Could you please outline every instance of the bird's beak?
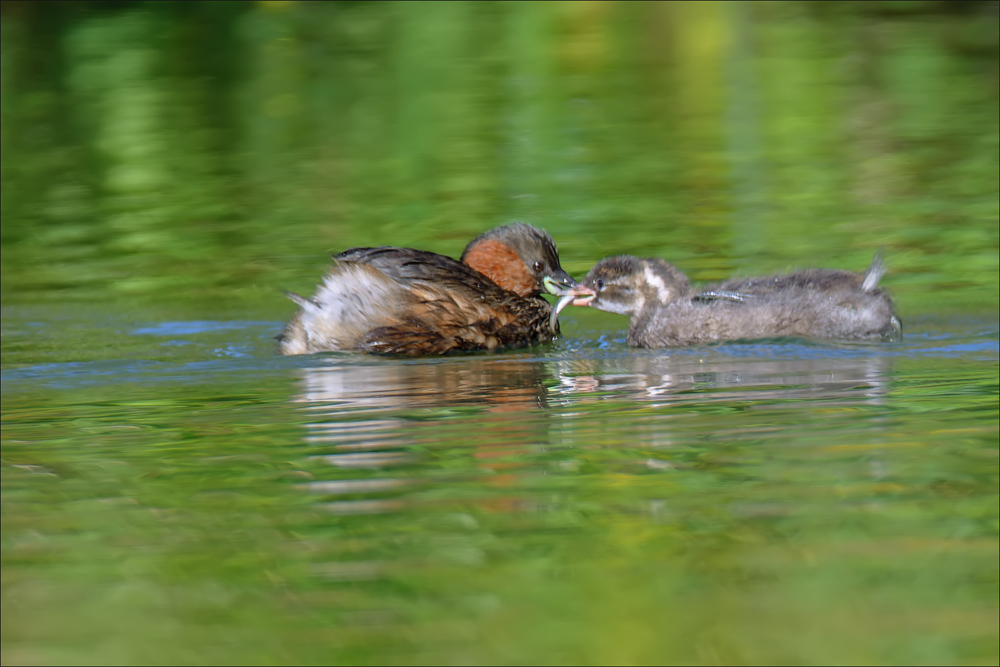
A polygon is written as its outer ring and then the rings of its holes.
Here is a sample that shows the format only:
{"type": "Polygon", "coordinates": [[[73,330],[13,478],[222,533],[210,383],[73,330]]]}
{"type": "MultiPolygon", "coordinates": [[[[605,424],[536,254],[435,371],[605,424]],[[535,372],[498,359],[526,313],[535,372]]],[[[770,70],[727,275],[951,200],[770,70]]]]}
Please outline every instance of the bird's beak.
{"type": "Polygon", "coordinates": [[[577,285],[574,287],[563,291],[560,295],[564,298],[573,297],[571,304],[575,306],[590,306],[591,302],[597,297],[597,291],[583,285],[577,285]]]}
{"type": "Polygon", "coordinates": [[[549,293],[558,296],[563,296],[570,290],[579,287],[578,283],[562,270],[556,272],[551,276],[545,276],[542,281],[545,290],[549,293]]]}

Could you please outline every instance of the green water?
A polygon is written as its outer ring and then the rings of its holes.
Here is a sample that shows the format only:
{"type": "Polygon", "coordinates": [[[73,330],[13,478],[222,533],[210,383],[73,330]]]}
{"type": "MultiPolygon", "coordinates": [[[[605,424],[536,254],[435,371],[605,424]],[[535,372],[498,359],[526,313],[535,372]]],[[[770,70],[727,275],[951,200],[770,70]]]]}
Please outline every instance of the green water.
{"type": "Polygon", "coordinates": [[[5,2],[2,11],[2,339],[2,660],[7,663],[636,664],[996,663],[1000,658],[998,212],[998,3],[733,3],[78,3],[5,2]],[[830,344],[779,340],[654,351],[628,349],[623,318],[571,307],[562,315],[563,340],[526,351],[398,361],[345,354],[277,358],[273,338],[295,307],[279,290],[311,291],[332,253],[359,244],[411,245],[456,255],[474,234],[512,219],[531,222],[553,233],[566,268],[577,277],[605,255],[623,252],[668,258],[697,281],[812,266],[863,270],[881,247],[906,335],[900,344],[830,344]]]}

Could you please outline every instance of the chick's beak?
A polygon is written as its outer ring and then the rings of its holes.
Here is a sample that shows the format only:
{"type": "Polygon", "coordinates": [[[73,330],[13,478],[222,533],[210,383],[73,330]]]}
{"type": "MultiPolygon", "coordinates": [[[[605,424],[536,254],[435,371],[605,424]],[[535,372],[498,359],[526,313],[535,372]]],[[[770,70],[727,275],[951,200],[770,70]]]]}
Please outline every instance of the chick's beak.
{"type": "Polygon", "coordinates": [[[573,296],[572,305],[577,306],[590,306],[591,302],[597,297],[597,292],[590,288],[583,285],[579,285],[563,292],[563,296],[573,296]]]}

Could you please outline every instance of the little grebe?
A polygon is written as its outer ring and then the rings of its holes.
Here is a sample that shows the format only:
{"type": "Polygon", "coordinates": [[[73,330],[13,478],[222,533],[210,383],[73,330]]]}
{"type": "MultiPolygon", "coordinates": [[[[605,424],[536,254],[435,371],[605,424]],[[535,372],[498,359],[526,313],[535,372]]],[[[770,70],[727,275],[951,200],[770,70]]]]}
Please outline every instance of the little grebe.
{"type": "Polygon", "coordinates": [[[660,259],[642,259],[626,255],[604,259],[592,268],[580,286],[567,292],[557,306],[556,314],[569,303],[631,316],[627,340],[629,345],[641,347],[667,347],[736,339],[754,339],[783,336],[821,338],[879,339],[898,340],[903,326],[895,314],[890,296],[877,285],[885,269],[878,255],[864,274],[839,270],[815,269],[761,278],[735,279],[697,291],[693,289],[688,278],[672,265],[660,259]]]}
{"type": "Polygon", "coordinates": [[[558,324],[549,303],[539,295],[544,291],[559,295],[578,284],[561,269],[555,243],[547,233],[521,222],[487,231],[470,242],[459,261],[436,253],[397,247],[356,248],[341,252],[311,299],[287,293],[300,307],[279,337],[279,353],[289,355],[341,350],[415,356],[434,355],[463,350],[494,350],[548,342],[558,334],[558,324]]]}

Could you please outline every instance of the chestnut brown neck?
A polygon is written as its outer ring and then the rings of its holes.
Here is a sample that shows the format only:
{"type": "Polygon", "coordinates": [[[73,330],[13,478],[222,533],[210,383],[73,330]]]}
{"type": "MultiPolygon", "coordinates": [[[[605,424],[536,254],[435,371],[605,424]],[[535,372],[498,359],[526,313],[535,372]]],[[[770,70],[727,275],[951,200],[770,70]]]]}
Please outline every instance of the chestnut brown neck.
{"type": "Polygon", "coordinates": [[[489,239],[480,242],[466,251],[463,261],[472,268],[488,277],[501,287],[524,297],[538,295],[541,290],[537,280],[529,271],[520,257],[510,246],[496,239],[489,239]]]}

